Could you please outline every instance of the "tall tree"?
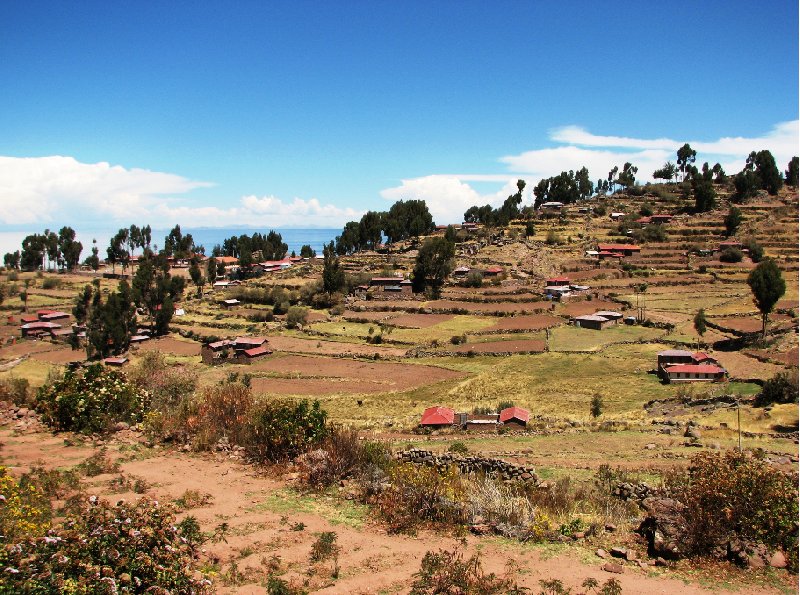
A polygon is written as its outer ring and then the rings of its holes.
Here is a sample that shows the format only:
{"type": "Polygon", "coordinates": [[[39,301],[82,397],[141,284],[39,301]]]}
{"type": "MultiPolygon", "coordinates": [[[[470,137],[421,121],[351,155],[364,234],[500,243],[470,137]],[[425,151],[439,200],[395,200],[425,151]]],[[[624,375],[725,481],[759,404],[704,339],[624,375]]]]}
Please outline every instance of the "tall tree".
{"type": "Polygon", "coordinates": [[[798,157],[796,156],[791,159],[785,172],[785,179],[787,186],[798,188],[798,157]]]}
{"type": "Polygon", "coordinates": [[[765,190],[771,195],[775,195],[783,185],[783,181],[772,153],[768,150],[762,150],[755,154],[755,171],[760,180],[761,188],[765,190]]]}
{"type": "Polygon", "coordinates": [[[433,237],[426,240],[420,248],[415,263],[412,280],[415,291],[428,290],[432,298],[437,299],[441,292],[441,288],[447,276],[452,272],[454,265],[455,245],[442,237],[433,237]]]}
{"type": "Polygon", "coordinates": [[[18,250],[14,252],[5,253],[4,258],[4,266],[8,269],[18,269],[20,265],[20,251],[18,250]]]}
{"type": "Polygon", "coordinates": [[[707,329],[707,322],[705,312],[702,307],[697,313],[694,318],[693,322],[695,331],[697,332],[700,339],[702,339],[702,337],[705,333],[707,329]]]}
{"type": "Polygon", "coordinates": [[[22,242],[22,251],[20,257],[20,268],[25,271],[33,271],[44,266],[44,261],[46,250],[46,244],[45,246],[46,237],[39,234],[32,234],[25,237],[22,242]]]}
{"type": "Polygon", "coordinates": [[[622,171],[616,179],[616,183],[620,185],[625,189],[635,185],[635,176],[638,171],[638,167],[629,162],[626,162],[623,167],[622,171]]]}
{"type": "Polygon", "coordinates": [[[58,240],[60,256],[63,264],[67,269],[71,271],[75,269],[80,261],[80,257],[83,247],[81,242],[76,241],[76,232],[70,227],[65,226],[59,231],[58,240]]]}
{"type": "Polygon", "coordinates": [[[676,177],[678,170],[675,164],[668,160],[661,168],[653,172],[653,179],[662,179],[669,182],[676,177]]]}
{"type": "Polygon", "coordinates": [[[785,293],[786,285],[781,273],[780,269],[772,259],[768,258],[760,262],[750,274],[747,281],[753,295],[753,299],[762,316],[762,339],[766,339],[766,331],[769,315],[778,301],[785,293]]]}
{"type": "Polygon", "coordinates": [[[706,179],[701,176],[694,176],[691,183],[695,196],[695,212],[706,212],[714,209],[715,206],[716,192],[711,181],[706,179]]]}
{"type": "Polygon", "coordinates": [[[687,143],[677,150],[677,163],[679,171],[683,173],[683,179],[686,180],[686,174],[690,165],[694,163],[696,159],[697,152],[691,148],[692,147],[687,143]]]}
{"type": "Polygon", "coordinates": [[[743,221],[742,211],[738,208],[734,206],[731,206],[727,215],[724,220],[726,231],[726,236],[730,237],[734,235],[743,221]]]}
{"type": "Polygon", "coordinates": [[[341,268],[334,246],[333,242],[331,242],[323,247],[323,272],[322,277],[323,285],[323,289],[329,296],[342,290],[345,285],[345,277],[344,272],[341,268]]]}
{"type": "Polygon", "coordinates": [[[608,180],[611,192],[613,194],[615,190],[616,180],[616,176],[619,170],[618,166],[614,166],[610,171],[608,175],[608,180]]]}
{"type": "Polygon", "coordinates": [[[197,293],[198,297],[202,297],[202,288],[205,283],[205,279],[200,268],[199,263],[197,257],[193,257],[188,271],[193,284],[197,287],[197,293]]]}

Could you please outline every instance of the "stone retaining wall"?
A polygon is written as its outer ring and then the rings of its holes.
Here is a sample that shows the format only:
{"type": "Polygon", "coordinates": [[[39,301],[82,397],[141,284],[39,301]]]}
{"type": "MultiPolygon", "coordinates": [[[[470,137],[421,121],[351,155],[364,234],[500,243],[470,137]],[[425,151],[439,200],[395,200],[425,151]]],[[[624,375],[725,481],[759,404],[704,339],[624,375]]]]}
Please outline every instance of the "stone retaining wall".
{"type": "Polygon", "coordinates": [[[469,474],[482,473],[505,480],[514,480],[538,484],[539,480],[533,467],[518,465],[503,460],[476,456],[466,456],[448,452],[446,453],[436,454],[431,451],[415,448],[399,452],[395,455],[396,459],[405,462],[430,466],[434,466],[443,470],[448,466],[455,465],[461,474],[469,474]]]}

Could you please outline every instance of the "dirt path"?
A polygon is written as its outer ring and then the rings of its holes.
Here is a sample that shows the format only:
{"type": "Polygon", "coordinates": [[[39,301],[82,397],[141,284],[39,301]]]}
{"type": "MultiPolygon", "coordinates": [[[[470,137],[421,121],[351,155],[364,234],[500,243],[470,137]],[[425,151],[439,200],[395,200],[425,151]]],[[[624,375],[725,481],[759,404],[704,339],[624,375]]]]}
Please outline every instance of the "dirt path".
{"type": "MultiPolygon", "coordinates": [[[[686,582],[665,570],[652,568],[647,571],[628,565],[622,574],[613,575],[601,570],[601,561],[583,546],[529,546],[469,535],[463,541],[424,531],[415,536],[389,535],[381,526],[372,522],[366,508],[321,495],[301,496],[289,488],[286,479],[267,477],[222,453],[200,455],[147,448],[128,433],[128,442],[112,442],[107,450],[112,457],[130,459],[120,465],[122,473],[130,478],[143,478],[148,484],[147,494],[162,501],[174,500],[191,491],[208,496],[209,502],[181,513],[194,515],[204,531],[212,531],[221,521],[229,524],[227,543],[208,543],[202,552],[205,568],[216,570],[215,584],[219,593],[261,594],[271,566],[285,579],[316,593],[337,594],[379,593],[406,593],[427,550],[452,549],[463,544],[467,555],[480,550],[485,570],[501,574],[513,567],[516,581],[538,593],[539,580],[557,578],[577,591],[588,576],[602,582],[613,576],[619,580],[626,595],[679,593],[689,595],[729,593],[722,588],[708,589],[686,582]],[[332,563],[309,564],[310,547],[321,531],[335,531],[341,549],[338,579],[331,578],[332,563]],[[230,566],[235,560],[238,580],[231,581],[230,566]]],[[[93,452],[93,445],[66,443],[63,436],[46,433],[15,434],[10,427],[0,428],[0,457],[17,474],[42,460],[48,467],[72,467],[93,452]]],[[[113,492],[108,483],[116,475],[107,474],[84,480],[88,491],[113,500],[138,498],[138,494],[113,492]]],[[[779,590],[747,585],[747,593],[768,594],[779,590]]]]}

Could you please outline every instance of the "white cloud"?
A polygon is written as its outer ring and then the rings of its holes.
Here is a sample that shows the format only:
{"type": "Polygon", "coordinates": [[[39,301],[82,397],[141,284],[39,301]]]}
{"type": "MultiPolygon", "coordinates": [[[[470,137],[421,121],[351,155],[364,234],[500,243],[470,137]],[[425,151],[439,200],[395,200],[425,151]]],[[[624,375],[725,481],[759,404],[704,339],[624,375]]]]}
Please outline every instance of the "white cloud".
{"type": "Polygon", "coordinates": [[[103,162],[91,164],[81,163],[71,157],[51,156],[38,158],[0,157],[0,224],[14,224],[65,223],[80,220],[143,221],[162,195],[185,193],[195,188],[212,186],[208,183],[193,181],[177,175],[135,168],[128,169],[103,162]]]}
{"type": "Polygon", "coordinates": [[[517,176],[503,175],[431,175],[418,178],[402,180],[401,185],[381,191],[381,197],[392,202],[412,199],[425,200],[435,222],[441,224],[461,222],[465,211],[471,206],[489,204],[496,207],[502,203],[508,195],[516,192],[517,176]],[[481,194],[465,181],[482,182],[504,182],[503,186],[495,193],[481,194]]]}
{"type": "Polygon", "coordinates": [[[155,209],[154,214],[157,220],[177,222],[186,227],[199,227],[204,226],[221,227],[245,225],[250,226],[277,227],[341,227],[347,220],[360,219],[362,212],[349,208],[342,208],[329,204],[321,204],[317,198],[306,200],[295,198],[289,203],[273,196],[258,197],[250,195],[241,198],[238,206],[227,208],[208,206],[204,207],[160,205],[155,209]]]}
{"type": "Polygon", "coordinates": [[[798,151],[799,136],[797,120],[778,124],[766,134],[754,137],[724,137],[713,141],[692,140],[678,141],[667,138],[651,139],[597,135],[577,126],[567,126],[550,130],[550,139],[561,146],[530,150],[519,154],[500,157],[499,162],[505,165],[510,174],[436,174],[405,180],[398,186],[382,190],[381,195],[387,200],[412,199],[425,199],[436,221],[444,223],[458,221],[469,206],[488,204],[498,206],[510,194],[516,191],[516,179],[525,179],[528,185],[525,197],[529,203],[531,187],[541,179],[554,176],[562,172],[587,167],[593,181],[607,178],[609,171],[615,166],[621,168],[626,161],[638,167],[637,182],[653,181],[652,173],[668,160],[675,162],[677,149],[687,142],[697,151],[697,166],[707,161],[712,165],[719,162],[730,175],[743,169],[747,155],[752,151],[767,149],[772,152],[781,171],[798,151]],[[497,182],[505,184],[495,193],[481,194],[468,182],[497,182]]]}
{"type": "Polygon", "coordinates": [[[305,200],[298,197],[286,202],[274,196],[242,196],[236,205],[228,208],[188,204],[185,195],[195,189],[214,185],[207,182],[193,181],[178,175],[135,168],[129,169],[104,163],[85,164],[71,157],[55,156],[35,158],[0,157],[0,225],[60,225],[93,224],[100,226],[128,225],[133,222],[148,223],[155,228],[166,228],[178,223],[186,227],[199,226],[220,227],[236,225],[281,227],[336,227],[353,218],[360,218],[361,212],[322,203],[316,198],[305,200]]]}

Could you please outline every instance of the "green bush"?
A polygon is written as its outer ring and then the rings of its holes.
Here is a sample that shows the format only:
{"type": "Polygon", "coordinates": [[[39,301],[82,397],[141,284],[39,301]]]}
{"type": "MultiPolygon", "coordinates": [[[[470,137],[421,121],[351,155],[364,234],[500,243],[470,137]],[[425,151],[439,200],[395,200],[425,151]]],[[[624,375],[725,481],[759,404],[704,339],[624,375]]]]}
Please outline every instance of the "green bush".
{"type": "Polygon", "coordinates": [[[139,388],[129,381],[123,373],[95,364],[83,370],[68,370],[62,379],[41,388],[37,395],[37,409],[42,415],[44,421],[56,429],[88,433],[110,431],[115,423],[120,421],[132,424],[142,421],[145,412],[149,405],[150,396],[147,391],[139,388]]]}
{"type": "Polygon", "coordinates": [[[112,593],[120,592],[141,593],[205,594],[213,592],[209,580],[195,578],[190,548],[176,526],[173,508],[143,498],[136,503],[121,502],[114,506],[92,497],[77,514],[68,517],[44,538],[23,540],[10,547],[0,548],[0,565],[5,569],[0,580],[0,591],[11,593],[112,593]],[[8,572],[9,567],[17,572],[8,572]]]}
{"type": "Polygon", "coordinates": [[[288,309],[286,317],[286,324],[287,328],[297,328],[303,326],[307,323],[308,312],[308,308],[297,306],[293,306],[288,309]]]}
{"type": "Polygon", "coordinates": [[[732,247],[728,247],[723,250],[720,255],[718,259],[722,262],[731,263],[737,263],[741,262],[743,258],[743,254],[741,250],[732,247]]]}
{"type": "Polygon", "coordinates": [[[241,445],[245,447],[250,457],[258,461],[278,461],[295,457],[318,445],[327,435],[327,414],[320,406],[319,401],[265,400],[255,404],[248,416],[246,434],[241,445]]]}
{"type": "Polygon", "coordinates": [[[791,403],[798,403],[798,375],[797,368],[789,372],[781,372],[765,382],[760,393],[757,395],[754,405],[760,407],[764,407],[776,403],[780,404],[791,403]]]}
{"type": "Polygon", "coordinates": [[[469,449],[465,442],[457,441],[453,443],[448,447],[448,452],[464,455],[469,453],[469,449]]]}
{"type": "Polygon", "coordinates": [[[469,287],[478,288],[482,286],[483,282],[483,276],[480,272],[476,271],[472,271],[467,274],[462,286],[469,287]]]}
{"type": "Polygon", "coordinates": [[[687,531],[685,542],[689,553],[704,556],[732,538],[753,540],[774,547],[781,547],[796,571],[798,555],[798,499],[797,478],[785,474],[768,463],[750,456],[746,453],[732,450],[726,453],[701,453],[693,458],[684,484],[676,497],[686,506],[685,515],[687,531]]]}
{"type": "Polygon", "coordinates": [[[744,242],[744,247],[748,249],[750,259],[755,263],[760,263],[764,256],[764,249],[756,240],[751,238],[744,242]]]}

